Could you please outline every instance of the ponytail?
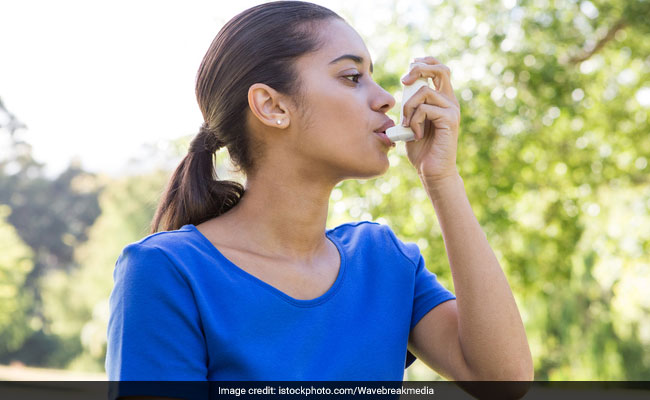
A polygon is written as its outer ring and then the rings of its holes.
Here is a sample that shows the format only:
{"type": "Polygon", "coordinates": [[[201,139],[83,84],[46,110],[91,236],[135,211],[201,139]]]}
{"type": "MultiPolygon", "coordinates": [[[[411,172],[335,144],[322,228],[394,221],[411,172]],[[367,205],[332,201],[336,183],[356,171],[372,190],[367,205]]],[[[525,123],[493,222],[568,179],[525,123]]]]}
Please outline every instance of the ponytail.
{"type": "Polygon", "coordinates": [[[204,123],[199,133],[191,143],[188,153],[174,172],[160,201],[152,222],[150,234],[162,230],[175,230],[187,224],[197,225],[224,213],[236,205],[244,194],[244,188],[239,182],[224,180],[218,180],[214,166],[215,151],[223,145],[204,123]]]}

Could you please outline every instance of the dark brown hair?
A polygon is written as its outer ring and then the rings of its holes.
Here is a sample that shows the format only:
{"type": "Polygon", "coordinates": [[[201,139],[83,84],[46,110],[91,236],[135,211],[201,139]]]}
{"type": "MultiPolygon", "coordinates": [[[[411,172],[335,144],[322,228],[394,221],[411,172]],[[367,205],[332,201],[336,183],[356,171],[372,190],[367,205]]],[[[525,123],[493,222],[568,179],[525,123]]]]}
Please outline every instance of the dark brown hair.
{"type": "Polygon", "coordinates": [[[160,230],[175,230],[186,224],[199,224],[224,213],[236,205],[246,192],[239,182],[218,179],[214,166],[216,150],[223,146],[227,147],[232,163],[249,176],[254,172],[261,150],[251,139],[246,122],[248,107],[248,90],[254,83],[264,83],[281,93],[293,96],[299,95],[300,89],[294,62],[298,57],[318,49],[320,45],[316,31],[317,22],[331,18],[341,18],[331,10],[311,3],[298,1],[277,1],[256,6],[242,12],[225,24],[216,36],[203,59],[197,74],[196,89],[197,100],[205,121],[190,145],[188,153],[173,173],[159,203],[151,225],[151,234],[160,230]]]}

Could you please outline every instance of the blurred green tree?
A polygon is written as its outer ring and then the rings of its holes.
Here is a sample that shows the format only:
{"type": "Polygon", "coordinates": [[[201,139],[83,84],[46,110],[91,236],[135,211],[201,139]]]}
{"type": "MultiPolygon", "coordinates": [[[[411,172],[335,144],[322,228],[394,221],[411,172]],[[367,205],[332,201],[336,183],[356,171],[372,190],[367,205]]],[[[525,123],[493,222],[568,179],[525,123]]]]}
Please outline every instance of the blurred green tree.
{"type": "MultiPolygon", "coordinates": [[[[489,0],[428,3],[393,1],[393,12],[363,33],[372,39],[370,48],[376,61],[375,79],[392,92],[399,91],[398,80],[414,56],[433,55],[452,68],[452,79],[462,110],[458,162],[472,206],[505,270],[522,311],[534,355],[537,379],[649,379],[650,355],[640,350],[650,345],[650,296],[638,291],[632,296],[627,291],[640,273],[650,268],[646,257],[650,236],[647,231],[617,228],[618,236],[607,235],[617,223],[602,216],[620,213],[635,224],[648,219],[648,159],[650,155],[650,138],[648,126],[650,54],[649,27],[650,1],[489,0]],[[619,202],[609,201],[617,192],[626,194],[619,202]],[[616,250],[627,242],[632,252],[616,250]]],[[[429,267],[451,288],[448,263],[435,215],[405,157],[401,146],[391,158],[392,167],[384,177],[360,184],[349,180],[341,185],[334,208],[343,212],[337,220],[350,218],[377,219],[389,223],[400,237],[419,244],[429,267]]],[[[356,12],[349,12],[348,18],[354,27],[356,12]]],[[[436,378],[432,372],[416,378],[436,378]]],[[[397,119],[399,106],[392,111],[397,119]]]]}
{"type": "Polygon", "coordinates": [[[66,354],[75,353],[69,350],[73,343],[60,343],[57,336],[49,333],[49,321],[44,319],[41,293],[42,277],[50,270],[72,271],[75,267],[73,260],[74,248],[87,239],[86,231],[99,214],[97,198],[99,187],[94,186],[88,187],[85,183],[93,180],[93,176],[72,164],[56,178],[45,177],[43,166],[32,157],[31,146],[16,133],[26,127],[0,102],[0,114],[5,117],[0,119],[0,133],[9,132],[0,138],[5,147],[0,155],[0,205],[7,205],[11,211],[6,217],[6,222],[13,226],[20,239],[30,248],[31,267],[17,289],[21,294],[30,299],[29,306],[19,325],[27,321],[34,329],[31,336],[20,336],[25,341],[19,346],[14,343],[10,348],[0,348],[0,363],[17,360],[34,365],[65,365],[66,354]],[[56,349],[64,349],[59,355],[56,349]]]}
{"type": "Polygon", "coordinates": [[[29,293],[21,290],[27,276],[33,268],[32,251],[20,238],[13,226],[5,221],[12,210],[6,205],[0,205],[0,354],[16,351],[33,331],[29,313],[33,300],[29,293]]]}

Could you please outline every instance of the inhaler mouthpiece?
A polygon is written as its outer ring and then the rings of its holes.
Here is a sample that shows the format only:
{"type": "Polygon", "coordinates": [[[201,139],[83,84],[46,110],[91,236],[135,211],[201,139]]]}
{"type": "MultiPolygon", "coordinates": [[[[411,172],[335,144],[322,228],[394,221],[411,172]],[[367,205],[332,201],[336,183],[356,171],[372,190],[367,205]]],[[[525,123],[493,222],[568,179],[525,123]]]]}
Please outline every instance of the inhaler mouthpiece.
{"type": "MultiPolygon", "coordinates": [[[[407,86],[403,86],[403,90],[399,125],[386,129],[386,134],[392,143],[402,140],[406,142],[411,141],[415,139],[415,135],[411,128],[402,126],[402,124],[404,117],[404,104],[423,86],[431,87],[430,86],[427,78],[419,78],[412,84],[407,86]]],[[[414,67],[412,66],[423,63],[410,63],[409,70],[414,67]]]]}

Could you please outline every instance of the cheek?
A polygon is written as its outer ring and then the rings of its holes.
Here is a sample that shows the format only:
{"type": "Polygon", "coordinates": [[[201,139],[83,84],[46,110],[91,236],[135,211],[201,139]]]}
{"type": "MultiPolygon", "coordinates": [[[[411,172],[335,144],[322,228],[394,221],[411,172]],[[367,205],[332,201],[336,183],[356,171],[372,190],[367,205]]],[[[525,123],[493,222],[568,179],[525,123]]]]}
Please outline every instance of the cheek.
{"type": "Polygon", "coordinates": [[[331,95],[326,97],[320,97],[318,101],[318,105],[313,115],[319,120],[321,128],[328,130],[335,129],[337,135],[352,137],[357,136],[358,132],[366,128],[365,119],[365,112],[362,106],[362,102],[354,96],[348,93],[344,93],[336,96],[331,95]]]}
{"type": "Polygon", "coordinates": [[[333,145],[343,152],[352,151],[359,148],[361,139],[368,130],[368,113],[367,98],[361,98],[362,92],[353,88],[337,86],[336,82],[326,84],[318,84],[307,88],[307,93],[302,99],[300,107],[301,113],[301,128],[303,133],[312,136],[306,140],[315,141],[315,145],[320,148],[322,146],[329,148],[333,145]]]}

